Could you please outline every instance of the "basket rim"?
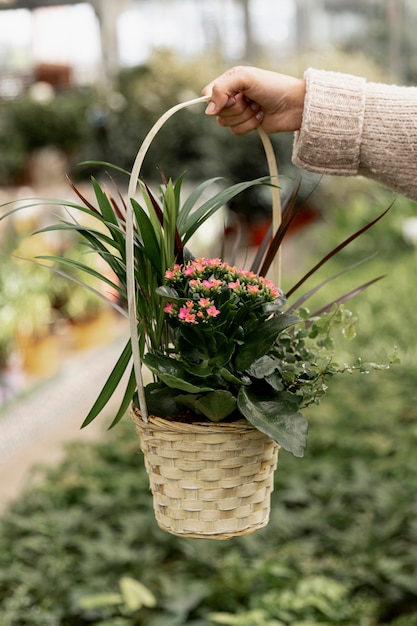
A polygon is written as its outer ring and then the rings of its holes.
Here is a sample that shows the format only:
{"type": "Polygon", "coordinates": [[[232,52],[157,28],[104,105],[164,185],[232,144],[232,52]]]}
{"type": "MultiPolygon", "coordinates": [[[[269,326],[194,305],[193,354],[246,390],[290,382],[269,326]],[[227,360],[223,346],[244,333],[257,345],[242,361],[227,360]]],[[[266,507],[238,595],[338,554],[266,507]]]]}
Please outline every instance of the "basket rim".
{"type": "Polygon", "coordinates": [[[206,433],[208,430],[211,433],[247,433],[249,432],[258,433],[260,437],[265,437],[273,441],[275,441],[253,426],[244,418],[230,422],[193,421],[188,422],[184,421],[177,421],[174,419],[169,419],[158,416],[148,415],[146,422],[143,418],[140,410],[133,402],[130,409],[130,415],[133,422],[139,427],[143,429],[150,428],[154,430],[168,431],[182,433],[195,432],[206,433]]]}

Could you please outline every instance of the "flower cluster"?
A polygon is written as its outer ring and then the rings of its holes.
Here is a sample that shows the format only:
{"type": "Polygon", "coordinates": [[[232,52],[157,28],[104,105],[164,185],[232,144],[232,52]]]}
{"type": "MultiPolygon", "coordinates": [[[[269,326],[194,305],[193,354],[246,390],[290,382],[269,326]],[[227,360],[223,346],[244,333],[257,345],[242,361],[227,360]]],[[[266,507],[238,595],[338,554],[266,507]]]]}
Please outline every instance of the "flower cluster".
{"type": "Polygon", "coordinates": [[[235,310],[246,306],[248,310],[283,297],[282,292],[274,286],[272,282],[249,271],[240,270],[227,264],[219,259],[210,259],[200,258],[183,265],[176,264],[173,268],[166,271],[165,276],[167,286],[175,290],[178,301],[168,301],[164,310],[170,317],[186,324],[193,324],[206,323],[221,315],[222,311],[230,310],[231,302],[235,310]]]}

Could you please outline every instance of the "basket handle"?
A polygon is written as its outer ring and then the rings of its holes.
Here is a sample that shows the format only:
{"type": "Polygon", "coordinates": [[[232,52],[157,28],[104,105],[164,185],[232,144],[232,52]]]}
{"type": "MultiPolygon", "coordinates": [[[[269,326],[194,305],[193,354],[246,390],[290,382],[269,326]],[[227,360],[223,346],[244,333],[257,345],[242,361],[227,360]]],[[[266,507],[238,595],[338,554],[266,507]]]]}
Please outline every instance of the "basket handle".
{"type": "MultiPolygon", "coordinates": [[[[197,104],[207,102],[211,96],[202,96],[176,105],[165,112],[157,121],[147,134],[139,149],[131,171],[128,189],[128,196],[129,202],[127,207],[126,222],[126,259],[127,299],[130,333],[134,370],[138,392],[139,406],[143,419],[146,423],[148,418],[142,373],[142,365],[140,356],[138,331],[137,327],[134,270],[134,234],[133,211],[130,199],[135,196],[140,173],[145,156],[154,138],[161,128],[169,118],[181,109],[197,104]]],[[[277,181],[272,187],[273,233],[277,231],[281,222],[281,206],[278,170],[273,148],[269,137],[262,127],[258,126],[258,131],[266,155],[270,178],[277,181]]],[[[279,250],[272,264],[272,279],[276,286],[280,287],[280,252],[279,250]]]]}

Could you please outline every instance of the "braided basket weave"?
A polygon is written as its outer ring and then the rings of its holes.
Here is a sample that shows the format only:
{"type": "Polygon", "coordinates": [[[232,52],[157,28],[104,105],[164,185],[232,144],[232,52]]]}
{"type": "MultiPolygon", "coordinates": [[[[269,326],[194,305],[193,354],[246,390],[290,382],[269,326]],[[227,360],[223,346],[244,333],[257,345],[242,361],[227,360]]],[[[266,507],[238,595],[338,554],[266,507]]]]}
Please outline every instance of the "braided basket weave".
{"type": "Polygon", "coordinates": [[[274,441],[242,420],[234,423],[184,423],[148,416],[147,424],[143,421],[139,410],[132,406],[130,414],[138,433],[153,496],[155,516],[160,529],[175,535],[192,538],[225,539],[251,533],[265,526],[269,521],[270,501],[279,447],[274,441]]]}

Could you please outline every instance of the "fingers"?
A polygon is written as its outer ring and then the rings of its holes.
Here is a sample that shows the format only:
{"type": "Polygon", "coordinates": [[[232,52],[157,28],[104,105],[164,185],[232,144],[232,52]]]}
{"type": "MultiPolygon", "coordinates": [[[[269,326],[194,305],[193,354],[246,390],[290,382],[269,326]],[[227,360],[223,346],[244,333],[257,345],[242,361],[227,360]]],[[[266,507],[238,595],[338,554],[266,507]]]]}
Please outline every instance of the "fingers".
{"type": "Polygon", "coordinates": [[[211,100],[205,112],[209,115],[217,115],[217,122],[222,126],[229,127],[234,134],[239,135],[244,134],[254,129],[263,121],[264,115],[259,105],[246,98],[241,92],[233,96],[228,98],[223,108],[219,110],[211,100]]]}
{"type": "Polygon", "coordinates": [[[244,97],[237,99],[237,103],[228,109],[224,109],[217,117],[217,121],[219,125],[229,127],[234,134],[241,135],[251,131],[257,127],[264,120],[264,115],[258,104],[248,101],[244,97]]]}
{"type": "Polygon", "coordinates": [[[240,67],[233,67],[207,85],[202,91],[202,95],[210,95],[211,99],[206,111],[208,115],[218,115],[221,110],[231,105],[229,101],[234,99],[237,94],[242,93],[248,88],[247,69],[240,67]]]}

